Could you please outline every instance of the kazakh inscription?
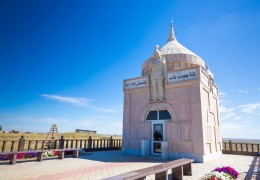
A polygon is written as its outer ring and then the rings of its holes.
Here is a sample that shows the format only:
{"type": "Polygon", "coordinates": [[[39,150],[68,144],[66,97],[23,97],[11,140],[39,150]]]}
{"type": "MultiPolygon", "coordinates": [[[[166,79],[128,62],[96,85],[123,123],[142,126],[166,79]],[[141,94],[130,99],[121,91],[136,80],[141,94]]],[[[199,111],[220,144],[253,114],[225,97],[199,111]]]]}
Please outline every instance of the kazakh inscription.
{"type": "Polygon", "coordinates": [[[168,82],[171,83],[183,81],[188,80],[192,80],[197,78],[196,73],[196,69],[191,69],[187,70],[181,71],[176,72],[168,73],[168,82]]]}
{"type": "Polygon", "coordinates": [[[125,88],[127,89],[138,88],[147,86],[147,79],[145,78],[138,78],[140,79],[130,80],[125,82],[125,88]]]}

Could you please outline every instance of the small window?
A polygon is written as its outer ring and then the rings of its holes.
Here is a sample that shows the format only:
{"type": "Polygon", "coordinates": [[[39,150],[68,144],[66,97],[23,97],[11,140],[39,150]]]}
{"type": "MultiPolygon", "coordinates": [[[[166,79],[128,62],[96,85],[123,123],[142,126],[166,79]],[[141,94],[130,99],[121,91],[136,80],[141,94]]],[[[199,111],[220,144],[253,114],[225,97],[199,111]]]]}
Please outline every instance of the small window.
{"type": "Polygon", "coordinates": [[[171,118],[171,117],[168,111],[166,110],[163,110],[159,111],[159,120],[170,120],[171,118]]]}
{"type": "Polygon", "coordinates": [[[147,120],[157,120],[158,116],[158,114],[157,116],[158,111],[150,111],[147,116],[146,119],[147,120]]]}
{"type": "Polygon", "coordinates": [[[171,120],[171,116],[169,112],[166,110],[161,110],[157,111],[150,111],[147,115],[146,120],[171,120]]]}

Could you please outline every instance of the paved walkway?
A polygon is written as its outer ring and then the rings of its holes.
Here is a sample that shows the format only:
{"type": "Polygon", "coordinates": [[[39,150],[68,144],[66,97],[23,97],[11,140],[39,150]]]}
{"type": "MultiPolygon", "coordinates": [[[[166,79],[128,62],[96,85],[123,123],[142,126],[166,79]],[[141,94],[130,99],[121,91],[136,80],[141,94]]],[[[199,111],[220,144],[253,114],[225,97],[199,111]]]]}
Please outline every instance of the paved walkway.
{"type": "MultiPolygon", "coordinates": [[[[72,158],[66,158],[62,160],[54,159],[46,159],[41,162],[33,161],[19,162],[14,165],[10,165],[6,163],[0,163],[0,179],[11,180],[11,179],[30,180],[56,180],[60,179],[73,180],[84,179],[95,180],[105,178],[142,168],[153,166],[164,162],[157,159],[149,158],[143,158],[136,156],[125,155],[120,151],[105,151],[101,152],[91,152],[91,155],[83,155],[76,159],[72,158]]],[[[260,167],[260,157],[233,155],[224,155],[223,153],[222,157],[217,160],[206,163],[192,163],[193,176],[185,176],[185,180],[197,180],[217,166],[224,165],[230,165],[236,168],[241,172],[243,172],[245,179],[260,179],[259,171],[260,167]]],[[[154,179],[154,176],[149,176],[148,179],[154,179]]]]}

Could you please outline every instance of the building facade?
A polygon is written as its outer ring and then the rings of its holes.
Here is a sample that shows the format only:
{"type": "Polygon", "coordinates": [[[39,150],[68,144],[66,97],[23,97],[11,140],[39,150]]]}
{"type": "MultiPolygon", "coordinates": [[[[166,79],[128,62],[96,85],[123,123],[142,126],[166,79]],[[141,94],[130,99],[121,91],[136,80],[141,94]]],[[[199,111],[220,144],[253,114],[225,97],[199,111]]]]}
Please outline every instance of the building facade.
{"type": "Polygon", "coordinates": [[[123,125],[123,149],[126,154],[157,156],[165,155],[170,159],[176,159],[185,157],[194,159],[197,162],[205,162],[221,155],[222,143],[220,132],[218,100],[218,89],[214,81],[214,77],[208,67],[202,59],[179,43],[174,34],[173,23],[171,23],[170,33],[166,44],[161,48],[156,45],[152,56],[143,63],[141,77],[124,80],[124,102],[123,125]]]}

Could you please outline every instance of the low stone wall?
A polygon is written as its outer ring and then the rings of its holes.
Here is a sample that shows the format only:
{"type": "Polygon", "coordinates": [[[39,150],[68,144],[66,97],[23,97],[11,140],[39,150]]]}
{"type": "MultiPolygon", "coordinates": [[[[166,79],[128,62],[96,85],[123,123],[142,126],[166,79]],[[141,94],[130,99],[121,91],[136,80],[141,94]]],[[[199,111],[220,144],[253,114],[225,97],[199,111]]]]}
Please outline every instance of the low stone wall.
{"type": "Polygon", "coordinates": [[[223,146],[222,153],[224,154],[228,154],[245,155],[256,156],[260,156],[260,144],[254,143],[235,142],[232,142],[230,139],[229,142],[223,142],[223,146]]]}

